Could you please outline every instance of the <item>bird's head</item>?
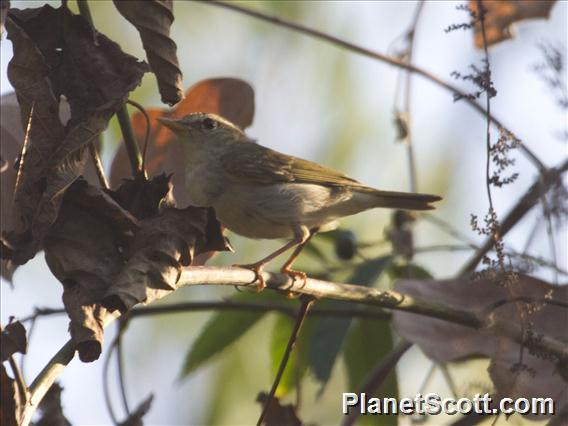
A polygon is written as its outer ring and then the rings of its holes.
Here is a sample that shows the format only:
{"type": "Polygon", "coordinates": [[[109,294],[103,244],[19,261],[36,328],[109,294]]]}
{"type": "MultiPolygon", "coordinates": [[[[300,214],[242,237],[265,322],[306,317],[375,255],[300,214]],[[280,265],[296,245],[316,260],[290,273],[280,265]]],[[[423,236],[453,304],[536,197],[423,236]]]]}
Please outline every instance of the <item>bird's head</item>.
{"type": "Polygon", "coordinates": [[[203,113],[199,112],[187,115],[180,119],[160,117],[158,121],[173,131],[177,136],[190,141],[215,140],[213,141],[228,139],[240,140],[246,137],[242,130],[234,124],[220,116],[210,113],[203,113]]]}

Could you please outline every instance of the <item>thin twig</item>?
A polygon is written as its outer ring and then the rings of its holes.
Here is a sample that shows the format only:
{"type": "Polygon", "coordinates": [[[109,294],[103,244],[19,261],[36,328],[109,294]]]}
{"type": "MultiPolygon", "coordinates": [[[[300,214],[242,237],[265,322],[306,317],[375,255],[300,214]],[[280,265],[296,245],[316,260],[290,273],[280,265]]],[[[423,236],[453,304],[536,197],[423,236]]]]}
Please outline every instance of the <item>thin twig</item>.
{"type": "Polygon", "coordinates": [[[139,110],[143,115],[145,119],[146,123],[146,128],[145,137],[143,145],[142,158],[142,170],[145,170],[146,159],[147,149],[150,137],[151,129],[151,121],[149,116],[145,108],[139,103],[132,100],[127,100],[127,103],[133,106],[139,110]]]}
{"type": "MultiPolygon", "coordinates": [[[[95,145],[95,142],[91,142],[89,145],[89,150],[97,175],[99,182],[103,188],[108,189],[109,187],[108,179],[106,177],[98,151],[95,145]]],[[[80,15],[84,17],[89,23],[93,27],[94,27],[92,15],[88,4],[87,0],[77,0],[77,4],[79,9],[80,15]]]]}
{"type": "Polygon", "coordinates": [[[14,375],[14,379],[17,387],[21,403],[26,404],[29,396],[28,389],[26,385],[22,374],[16,362],[15,361],[13,356],[9,356],[8,360],[10,367],[14,375]]]}
{"type": "MultiPolygon", "coordinates": [[[[169,304],[165,305],[137,307],[128,313],[129,318],[145,317],[155,315],[187,313],[192,313],[213,310],[217,311],[232,310],[239,310],[263,312],[278,312],[289,316],[293,318],[297,315],[297,310],[291,306],[275,303],[239,302],[228,300],[226,301],[205,301],[183,302],[169,304]]],[[[383,320],[389,320],[391,316],[390,312],[373,309],[362,309],[356,307],[352,309],[337,309],[321,307],[313,307],[309,313],[313,316],[336,317],[344,317],[383,320]]],[[[42,316],[65,314],[67,312],[62,308],[36,308],[35,312],[31,315],[20,320],[23,323],[34,320],[42,316]]]]}
{"type": "Polygon", "coordinates": [[[108,352],[103,364],[102,376],[103,386],[103,393],[104,399],[108,414],[111,419],[113,424],[118,424],[117,419],[112,403],[112,399],[110,395],[109,374],[110,363],[120,334],[120,330],[117,330],[117,336],[113,340],[108,350],[108,352]]]}
{"type": "Polygon", "coordinates": [[[23,143],[22,150],[19,157],[17,174],[14,186],[13,198],[15,202],[16,195],[19,189],[22,173],[23,168],[26,158],[27,150],[29,143],[30,135],[35,103],[35,99],[31,106],[27,124],[23,143]]]}
{"type": "Polygon", "coordinates": [[[301,307],[297,315],[296,322],[289,339],[284,353],[271,389],[267,397],[262,411],[257,422],[257,426],[261,426],[271,404],[288,362],[289,358],[294,347],[302,326],[307,316],[309,310],[315,301],[313,297],[307,296],[309,297],[304,296],[303,298],[301,307]]]}
{"type": "Polygon", "coordinates": [[[100,156],[94,141],[88,144],[89,152],[100,184],[102,188],[109,189],[110,187],[108,181],[104,172],[104,168],[103,168],[100,156]]]}
{"type": "MultiPolygon", "coordinates": [[[[550,189],[551,187],[559,182],[561,177],[568,169],[568,160],[564,160],[562,164],[555,168],[548,169],[540,176],[535,181],[523,196],[517,202],[502,221],[500,225],[500,235],[502,239],[526,214],[526,213],[540,201],[540,197],[550,189]]],[[[461,269],[461,275],[473,272],[481,260],[494,246],[494,239],[490,236],[468,262],[461,269]]]]}
{"type": "MultiPolygon", "coordinates": [[[[255,18],[322,40],[351,51],[386,63],[394,66],[406,69],[425,78],[458,96],[470,105],[477,111],[485,116],[486,112],[484,107],[483,107],[473,100],[468,98],[466,94],[457,87],[441,79],[428,71],[396,58],[373,51],[346,41],[334,36],[302,25],[297,23],[280,18],[268,15],[261,12],[240,6],[234,3],[224,2],[215,0],[207,2],[205,4],[217,6],[237,12],[242,13],[255,18]]],[[[521,144],[520,148],[538,170],[542,172],[547,168],[540,160],[525,144],[521,144]]],[[[497,127],[502,128],[511,134],[515,134],[510,131],[495,117],[490,116],[491,120],[497,127]]]]}
{"type": "Polygon", "coordinates": [[[123,327],[123,322],[119,320],[118,325],[118,336],[116,348],[116,352],[117,368],[119,380],[119,386],[121,398],[123,405],[123,407],[127,415],[126,417],[129,418],[131,414],[129,406],[128,399],[126,392],[125,379],[123,361],[122,341],[123,327]]]}
{"type": "Polygon", "coordinates": [[[468,245],[474,249],[478,249],[478,247],[469,237],[453,226],[446,221],[431,214],[426,213],[422,217],[427,221],[431,223],[441,230],[445,232],[449,235],[462,242],[468,245]]]}
{"type": "Polygon", "coordinates": [[[133,175],[135,177],[139,175],[146,177],[146,173],[142,166],[143,162],[141,153],[132,128],[126,105],[122,105],[119,109],[116,114],[123,137],[126,149],[131,166],[133,175]]]}
{"type": "MultiPolygon", "coordinates": [[[[411,94],[412,73],[407,70],[406,77],[404,107],[404,113],[407,118],[407,134],[405,142],[406,142],[410,184],[410,192],[418,192],[416,165],[412,135],[411,114],[410,110],[411,104],[411,94]]],[[[424,5],[424,1],[420,0],[416,8],[411,27],[408,33],[408,48],[407,63],[412,64],[413,55],[415,44],[415,38],[416,30],[424,5]]]]}
{"type": "MultiPolygon", "coordinates": [[[[146,176],[139,147],[134,135],[127,109],[125,104],[122,104],[119,108],[116,114],[121,130],[134,177],[139,175],[146,176]]],[[[90,24],[94,29],[94,24],[91,12],[87,0],[77,0],[80,13],[90,24]]]]}
{"type": "MultiPolygon", "coordinates": [[[[541,202],[546,225],[547,232],[550,252],[554,265],[558,266],[558,261],[557,257],[556,246],[553,230],[552,217],[546,196],[546,192],[542,192],[541,198],[541,202]]],[[[554,272],[554,283],[558,285],[558,273],[554,272]]]]}
{"type": "MultiPolygon", "coordinates": [[[[481,32],[483,41],[484,61],[485,65],[483,74],[484,78],[483,87],[485,92],[485,96],[486,132],[486,188],[489,205],[489,210],[490,214],[496,214],[493,203],[491,189],[490,165],[491,163],[491,105],[490,100],[492,96],[490,89],[492,84],[491,80],[491,76],[489,56],[485,24],[485,9],[482,0],[477,0],[478,17],[480,24],[481,32]]],[[[491,235],[495,240],[496,244],[500,238],[499,230],[494,230],[491,235]]]]}

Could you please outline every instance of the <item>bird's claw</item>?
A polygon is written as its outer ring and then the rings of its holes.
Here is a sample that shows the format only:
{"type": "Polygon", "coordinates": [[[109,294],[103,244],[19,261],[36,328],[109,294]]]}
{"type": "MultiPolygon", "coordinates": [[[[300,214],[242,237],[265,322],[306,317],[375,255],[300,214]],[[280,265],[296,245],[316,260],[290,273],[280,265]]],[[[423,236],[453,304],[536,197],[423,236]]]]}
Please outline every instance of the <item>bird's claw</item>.
{"type": "MultiPolygon", "coordinates": [[[[291,284],[290,288],[292,288],[296,279],[303,281],[303,283],[302,287],[305,286],[305,285],[307,281],[307,277],[306,273],[286,268],[282,268],[284,269],[281,269],[281,273],[288,275],[292,280],[292,284],[291,284]]],[[[296,295],[291,291],[289,289],[287,297],[290,298],[295,298],[296,295]]]]}
{"type": "Polygon", "coordinates": [[[251,284],[255,284],[255,290],[258,294],[266,288],[266,283],[264,278],[262,274],[262,271],[264,264],[252,263],[254,264],[234,265],[233,266],[253,271],[255,273],[255,277],[251,284]]]}

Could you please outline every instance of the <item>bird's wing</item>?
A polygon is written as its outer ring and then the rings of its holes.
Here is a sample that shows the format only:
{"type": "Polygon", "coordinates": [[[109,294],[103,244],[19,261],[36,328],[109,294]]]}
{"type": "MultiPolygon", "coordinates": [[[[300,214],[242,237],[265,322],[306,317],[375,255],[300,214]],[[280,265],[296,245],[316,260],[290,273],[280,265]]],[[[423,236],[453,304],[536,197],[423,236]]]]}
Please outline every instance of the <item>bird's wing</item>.
{"type": "Polygon", "coordinates": [[[359,182],[337,171],[315,163],[292,156],[286,155],[254,143],[246,142],[240,142],[231,145],[227,152],[220,157],[220,162],[225,172],[236,178],[253,183],[265,184],[285,182],[307,183],[328,186],[360,186],[359,182]]]}

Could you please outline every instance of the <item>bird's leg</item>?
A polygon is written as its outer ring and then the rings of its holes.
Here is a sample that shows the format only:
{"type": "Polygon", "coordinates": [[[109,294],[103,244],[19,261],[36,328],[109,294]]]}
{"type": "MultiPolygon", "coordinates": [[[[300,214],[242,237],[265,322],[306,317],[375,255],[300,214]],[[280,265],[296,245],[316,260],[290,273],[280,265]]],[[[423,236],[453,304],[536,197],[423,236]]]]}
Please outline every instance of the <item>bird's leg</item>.
{"type": "Polygon", "coordinates": [[[284,264],[281,269],[281,272],[286,274],[290,276],[294,281],[297,277],[305,281],[306,279],[306,275],[304,272],[292,270],[291,267],[302,250],[316,232],[319,229],[315,228],[307,232],[309,234],[304,234],[303,239],[297,246],[292,254],[288,260],[284,264]]]}
{"type": "Polygon", "coordinates": [[[265,265],[272,260],[284,252],[293,247],[303,242],[303,237],[297,237],[289,242],[285,245],[259,261],[251,264],[237,265],[233,265],[235,266],[243,268],[252,270],[256,274],[255,279],[258,283],[256,288],[258,292],[262,291],[266,286],[265,280],[262,275],[262,270],[265,265]]]}
{"type": "Polygon", "coordinates": [[[286,273],[294,278],[295,276],[303,274],[303,278],[305,278],[305,274],[295,271],[290,270],[289,267],[298,255],[305,244],[311,237],[313,235],[307,228],[302,226],[303,227],[298,228],[296,237],[285,245],[259,261],[251,264],[235,265],[234,266],[252,270],[255,274],[255,281],[257,281],[257,292],[261,291],[267,286],[262,275],[262,270],[265,265],[272,260],[286,251],[295,246],[297,246],[295,251],[285,264],[281,270],[284,273],[286,273]]]}

